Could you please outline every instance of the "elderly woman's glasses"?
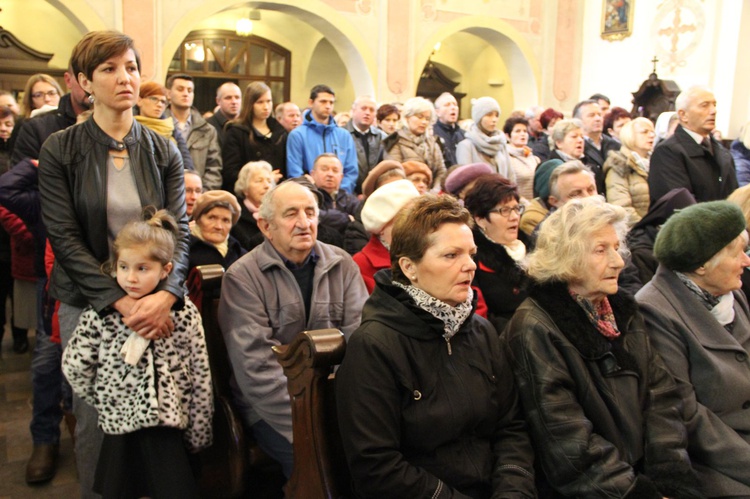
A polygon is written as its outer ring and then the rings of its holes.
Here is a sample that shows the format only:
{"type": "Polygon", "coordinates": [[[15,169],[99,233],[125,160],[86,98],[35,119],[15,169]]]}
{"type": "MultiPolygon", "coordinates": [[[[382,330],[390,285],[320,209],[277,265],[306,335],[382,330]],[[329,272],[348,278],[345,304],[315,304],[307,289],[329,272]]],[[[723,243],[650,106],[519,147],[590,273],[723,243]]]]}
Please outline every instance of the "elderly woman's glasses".
{"type": "Polygon", "coordinates": [[[37,99],[43,98],[44,97],[50,97],[50,98],[58,95],[58,91],[53,89],[45,92],[41,91],[35,92],[31,94],[32,98],[37,99]]]}
{"type": "Polygon", "coordinates": [[[488,213],[497,213],[503,217],[508,218],[512,212],[516,212],[519,216],[523,214],[525,210],[525,206],[520,204],[512,207],[504,206],[500,208],[494,208],[488,211],[488,213]]]}

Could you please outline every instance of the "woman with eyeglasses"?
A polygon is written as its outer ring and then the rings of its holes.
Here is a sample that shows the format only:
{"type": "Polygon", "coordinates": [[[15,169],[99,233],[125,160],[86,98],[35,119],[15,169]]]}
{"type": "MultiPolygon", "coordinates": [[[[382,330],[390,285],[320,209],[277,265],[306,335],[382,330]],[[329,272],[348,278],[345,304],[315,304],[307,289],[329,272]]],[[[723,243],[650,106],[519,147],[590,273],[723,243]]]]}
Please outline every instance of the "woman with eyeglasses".
{"type": "Polygon", "coordinates": [[[174,125],[174,120],[170,117],[163,117],[168,104],[166,87],[154,82],[147,82],[141,85],[138,102],[138,107],[141,113],[135,116],[136,121],[176,144],[181,154],[184,166],[186,170],[195,170],[193,161],[186,143],[185,139],[174,125]]]}
{"type": "Polygon", "coordinates": [[[62,93],[61,87],[55,79],[46,74],[39,73],[31,76],[27,81],[24,91],[22,102],[22,114],[23,118],[27,118],[31,117],[32,111],[43,108],[45,105],[50,110],[58,106],[62,93]]]}
{"type": "Polygon", "coordinates": [[[475,221],[473,230],[475,243],[477,247],[477,269],[472,286],[480,293],[479,299],[484,299],[488,310],[488,318],[500,333],[517,308],[527,296],[526,288],[527,278],[525,271],[517,264],[525,257],[528,242],[526,234],[519,231],[520,219],[525,207],[519,203],[520,199],[516,185],[498,174],[480,175],[464,198],[464,206],[468,209],[475,221]]]}
{"type": "Polygon", "coordinates": [[[428,132],[432,128],[435,112],[433,104],[428,100],[422,97],[414,97],[409,99],[404,103],[403,114],[406,124],[393,135],[389,136],[384,142],[385,154],[385,159],[389,159],[404,163],[409,161],[423,163],[430,168],[432,175],[431,183],[428,189],[439,188],[446,173],[445,162],[437,139],[428,132]]]}

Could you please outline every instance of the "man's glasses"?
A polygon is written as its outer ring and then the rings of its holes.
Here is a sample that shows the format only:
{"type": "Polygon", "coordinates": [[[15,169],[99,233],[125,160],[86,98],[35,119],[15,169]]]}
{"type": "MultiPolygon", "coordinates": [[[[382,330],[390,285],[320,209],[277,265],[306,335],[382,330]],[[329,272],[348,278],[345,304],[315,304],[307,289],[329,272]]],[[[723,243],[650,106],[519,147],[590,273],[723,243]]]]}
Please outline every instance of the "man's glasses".
{"type": "Polygon", "coordinates": [[[44,97],[50,97],[50,98],[58,95],[57,89],[56,91],[55,89],[44,92],[41,91],[32,93],[31,95],[33,99],[40,99],[44,97]]]}
{"type": "Polygon", "coordinates": [[[512,207],[506,206],[499,208],[495,208],[488,211],[488,213],[496,213],[506,218],[510,217],[511,212],[515,211],[519,216],[523,214],[525,210],[525,206],[520,204],[512,207]]]}

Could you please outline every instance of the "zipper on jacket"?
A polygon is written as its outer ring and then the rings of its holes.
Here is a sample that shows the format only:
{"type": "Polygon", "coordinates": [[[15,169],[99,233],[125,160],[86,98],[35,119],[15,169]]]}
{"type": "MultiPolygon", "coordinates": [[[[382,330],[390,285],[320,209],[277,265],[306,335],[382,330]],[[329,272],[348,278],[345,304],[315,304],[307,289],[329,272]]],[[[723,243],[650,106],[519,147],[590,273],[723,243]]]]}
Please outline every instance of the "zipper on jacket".
{"type": "Polygon", "coordinates": [[[445,337],[446,345],[447,343],[448,355],[451,356],[452,354],[452,350],[451,346],[450,339],[449,337],[445,337]]]}

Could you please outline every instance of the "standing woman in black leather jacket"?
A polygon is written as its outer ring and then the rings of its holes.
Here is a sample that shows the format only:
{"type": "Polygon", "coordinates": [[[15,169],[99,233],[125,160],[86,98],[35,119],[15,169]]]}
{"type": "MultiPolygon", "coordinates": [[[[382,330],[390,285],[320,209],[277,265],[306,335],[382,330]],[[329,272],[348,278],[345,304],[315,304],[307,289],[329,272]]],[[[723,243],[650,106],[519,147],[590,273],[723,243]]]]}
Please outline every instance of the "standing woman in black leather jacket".
{"type": "MultiPolygon", "coordinates": [[[[83,308],[90,304],[102,315],[113,309],[125,316],[125,323],[144,338],[155,340],[168,336],[173,328],[170,312],[174,305],[182,302],[187,260],[188,227],[184,195],[183,165],[177,148],[166,139],[136,122],[133,113],[140,87],[140,60],[130,37],[115,31],[88,32],[74,49],[71,58],[71,67],[81,87],[89,94],[94,106],[93,116],[83,123],[52,135],[42,147],[39,164],[39,185],[42,203],[42,214],[56,259],[50,280],[50,294],[60,302],[59,319],[63,348],[70,338],[83,308]],[[109,258],[112,241],[123,225],[139,216],[145,206],[168,209],[178,222],[179,230],[172,274],[153,293],[137,300],[126,295],[113,278],[100,272],[100,265],[109,258]]],[[[74,413],[77,419],[76,455],[82,497],[92,497],[93,480],[102,434],[98,428],[96,410],[74,396],[74,413]]]]}

